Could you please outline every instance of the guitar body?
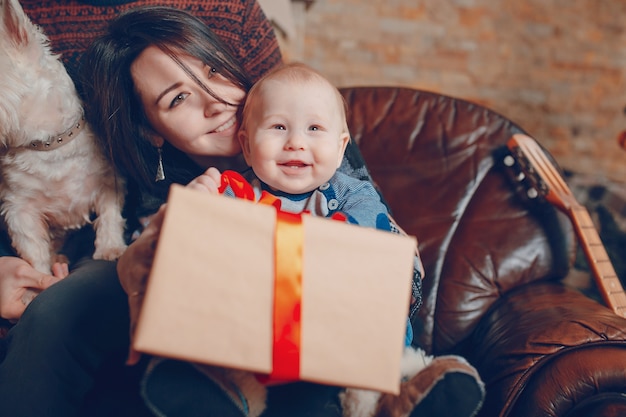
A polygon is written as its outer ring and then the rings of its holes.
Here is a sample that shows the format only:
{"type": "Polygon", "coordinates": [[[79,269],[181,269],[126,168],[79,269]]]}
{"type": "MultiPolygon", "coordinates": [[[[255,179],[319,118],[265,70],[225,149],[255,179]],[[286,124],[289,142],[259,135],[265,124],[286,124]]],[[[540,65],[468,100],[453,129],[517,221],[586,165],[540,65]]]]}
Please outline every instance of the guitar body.
{"type": "Polygon", "coordinates": [[[510,154],[504,157],[504,165],[513,171],[511,176],[526,189],[525,200],[534,201],[544,200],[553,205],[566,214],[571,221],[596,283],[604,302],[618,315],[626,318],[626,295],[587,209],[577,201],[557,168],[548,158],[543,148],[531,137],[521,134],[514,134],[507,143],[510,154]]]}

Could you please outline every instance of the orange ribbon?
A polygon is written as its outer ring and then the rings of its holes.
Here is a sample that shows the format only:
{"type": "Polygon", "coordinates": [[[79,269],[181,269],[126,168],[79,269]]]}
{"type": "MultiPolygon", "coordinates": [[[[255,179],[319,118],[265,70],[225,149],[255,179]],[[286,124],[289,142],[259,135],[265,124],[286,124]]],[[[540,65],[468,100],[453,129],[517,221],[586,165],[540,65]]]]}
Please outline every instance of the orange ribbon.
{"type": "Polygon", "coordinates": [[[278,211],[275,238],[275,272],[273,336],[273,369],[270,375],[270,380],[298,380],[300,375],[301,322],[302,280],[302,270],[303,242],[304,234],[301,215],[278,211]]]}
{"type": "MultiPolygon", "coordinates": [[[[271,194],[263,191],[258,203],[272,205],[277,209],[277,220],[275,228],[274,257],[275,274],[273,317],[273,368],[271,374],[257,378],[264,383],[281,383],[300,379],[301,325],[302,275],[302,268],[304,232],[301,213],[296,214],[280,211],[280,200],[271,194]]],[[[230,186],[236,197],[254,201],[255,199],[252,187],[239,173],[232,171],[226,171],[222,174],[220,190],[222,194],[226,186],[230,186]]]]}

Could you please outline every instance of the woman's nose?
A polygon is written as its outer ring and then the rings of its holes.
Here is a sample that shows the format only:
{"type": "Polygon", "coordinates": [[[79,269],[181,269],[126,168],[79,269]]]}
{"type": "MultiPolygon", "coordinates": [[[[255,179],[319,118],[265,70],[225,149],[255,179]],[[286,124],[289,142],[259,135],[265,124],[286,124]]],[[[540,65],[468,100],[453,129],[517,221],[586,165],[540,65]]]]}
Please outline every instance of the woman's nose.
{"type": "Polygon", "coordinates": [[[224,103],[219,101],[207,93],[204,93],[204,117],[209,118],[220,113],[224,111],[228,105],[224,103]]]}

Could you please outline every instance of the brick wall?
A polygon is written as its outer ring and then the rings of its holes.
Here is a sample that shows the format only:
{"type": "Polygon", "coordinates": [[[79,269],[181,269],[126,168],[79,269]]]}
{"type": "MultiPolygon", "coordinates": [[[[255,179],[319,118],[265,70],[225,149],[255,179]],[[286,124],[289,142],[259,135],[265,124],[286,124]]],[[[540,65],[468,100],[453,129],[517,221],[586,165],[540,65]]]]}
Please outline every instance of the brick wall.
{"type": "Polygon", "coordinates": [[[296,7],[296,18],[300,39],[294,40],[287,54],[290,58],[305,61],[321,71],[339,86],[370,85],[402,85],[431,90],[479,102],[514,120],[550,149],[563,167],[579,172],[626,182],[626,152],[617,145],[617,135],[626,129],[626,0],[383,0],[317,0],[305,11],[296,7]]]}

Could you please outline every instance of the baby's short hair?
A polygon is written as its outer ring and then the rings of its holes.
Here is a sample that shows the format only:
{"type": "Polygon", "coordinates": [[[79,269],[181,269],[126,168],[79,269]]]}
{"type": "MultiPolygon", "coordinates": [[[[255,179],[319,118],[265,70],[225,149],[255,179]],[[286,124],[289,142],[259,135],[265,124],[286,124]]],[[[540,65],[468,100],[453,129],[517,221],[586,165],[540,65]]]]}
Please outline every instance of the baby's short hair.
{"type": "Polygon", "coordinates": [[[341,118],[344,132],[348,132],[347,119],[347,113],[348,109],[346,101],[337,88],[324,76],[318,71],[306,64],[299,62],[291,62],[280,65],[267,73],[252,86],[247,95],[243,110],[242,127],[248,126],[249,109],[254,103],[261,87],[265,81],[271,80],[282,79],[290,81],[305,82],[318,82],[327,86],[334,91],[336,97],[338,108],[341,112],[341,118]]]}

